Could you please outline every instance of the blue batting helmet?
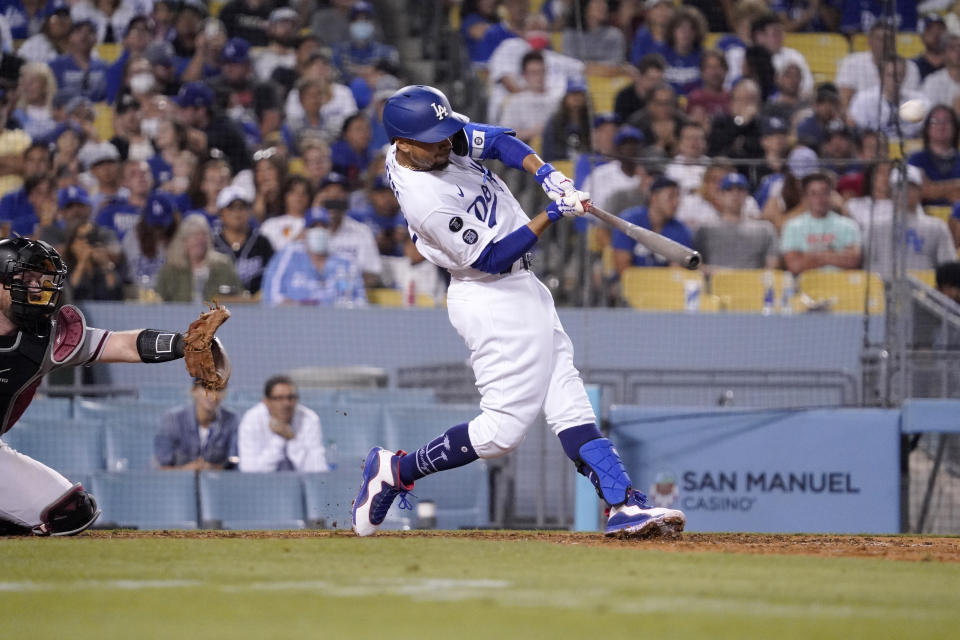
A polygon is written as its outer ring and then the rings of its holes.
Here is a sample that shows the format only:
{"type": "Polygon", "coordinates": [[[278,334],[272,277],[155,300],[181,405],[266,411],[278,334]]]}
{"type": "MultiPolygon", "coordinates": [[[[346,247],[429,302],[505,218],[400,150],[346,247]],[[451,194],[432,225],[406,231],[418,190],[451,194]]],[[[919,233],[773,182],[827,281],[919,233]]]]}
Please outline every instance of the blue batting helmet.
{"type": "Polygon", "coordinates": [[[432,87],[420,85],[411,85],[400,89],[387,100],[383,110],[383,124],[389,139],[404,138],[429,143],[439,142],[459,132],[469,120],[466,116],[454,112],[446,96],[440,91],[432,87]]]}

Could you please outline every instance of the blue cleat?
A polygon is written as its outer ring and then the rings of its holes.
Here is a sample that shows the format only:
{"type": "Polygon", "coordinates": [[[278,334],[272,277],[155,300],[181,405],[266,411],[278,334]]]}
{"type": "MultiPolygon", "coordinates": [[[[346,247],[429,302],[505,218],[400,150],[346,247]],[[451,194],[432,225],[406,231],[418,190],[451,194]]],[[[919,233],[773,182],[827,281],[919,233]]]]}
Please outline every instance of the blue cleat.
{"type": "Polygon", "coordinates": [[[403,507],[406,493],[413,489],[413,484],[404,487],[399,478],[399,459],[407,453],[402,450],[394,453],[379,447],[374,447],[369,453],[363,465],[363,481],[358,495],[353,504],[352,518],[354,531],[360,536],[368,536],[374,534],[383,522],[395,498],[399,495],[403,507]]]}
{"type": "Polygon", "coordinates": [[[685,515],[678,510],[652,506],[648,503],[647,498],[642,492],[631,490],[625,502],[611,508],[605,531],[606,536],[653,537],[662,535],[669,536],[675,535],[683,531],[686,522],[685,515]]]}

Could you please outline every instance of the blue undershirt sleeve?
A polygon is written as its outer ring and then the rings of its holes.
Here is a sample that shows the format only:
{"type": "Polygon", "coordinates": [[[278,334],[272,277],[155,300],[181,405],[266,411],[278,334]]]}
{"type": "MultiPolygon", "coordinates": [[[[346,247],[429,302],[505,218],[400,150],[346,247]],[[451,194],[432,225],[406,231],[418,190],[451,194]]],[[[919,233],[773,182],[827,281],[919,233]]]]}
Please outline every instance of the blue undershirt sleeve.
{"type": "Polygon", "coordinates": [[[471,266],[479,270],[492,274],[499,274],[508,268],[534,245],[538,238],[536,234],[526,226],[517,229],[498,241],[491,242],[484,248],[479,257],[471,266]]]}
{"type": "Polygon", "coordinates": [[[531,147],[521,140],[511,135],[500,135],[495,138],[494,147],[486,157],[499,160],[509,167],[520,170],[524,170],[523,165],[524,158],[531,154],[537,153],[531,147]]]}

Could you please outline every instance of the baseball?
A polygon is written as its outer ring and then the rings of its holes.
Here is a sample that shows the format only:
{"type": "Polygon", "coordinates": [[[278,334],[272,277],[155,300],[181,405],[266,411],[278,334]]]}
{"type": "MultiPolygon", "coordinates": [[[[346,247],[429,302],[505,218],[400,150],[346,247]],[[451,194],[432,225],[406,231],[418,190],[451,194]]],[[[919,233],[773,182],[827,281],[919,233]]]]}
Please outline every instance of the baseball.
{"type": "Polygon", "coordinates": [[[902,120],[911,123],[915,123],[920,121],[925,117],[927,110],[925,102],[918,99],[911,99],[901,104],[899,108],[899,115],[902,120]]]}

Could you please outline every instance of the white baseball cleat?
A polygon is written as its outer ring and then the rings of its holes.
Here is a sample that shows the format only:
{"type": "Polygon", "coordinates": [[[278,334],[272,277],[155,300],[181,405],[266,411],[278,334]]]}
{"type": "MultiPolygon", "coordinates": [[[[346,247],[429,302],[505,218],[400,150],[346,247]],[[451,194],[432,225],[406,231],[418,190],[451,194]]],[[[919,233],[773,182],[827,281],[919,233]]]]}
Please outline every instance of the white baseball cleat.
{"type": "Polygon", "coordinates": [[[683,531],[686,521],[685,515],[678,510],[652,506],[647,501],[647,497],[641,492],[632,490],[624,503],[611,508],[605,531],[606,536],[620,535],[643,538],[663,535],[668,536],[673,536],[683,531]]]}
{"type": "Polygon", "coordinates": [[[401,499],[401,507],[404,507],[406,493],[413,489],[413,483],[405,487],[399,479],[399,459],[407,453],[401,450],[396,453],[375,446],[369,453],[363,465],[363,481],[358,495],[353,504],[352,517],[354,531],[360,536],[368,536],[374,534],[383,522],[395,498],[399,495],[401,499]]]}

